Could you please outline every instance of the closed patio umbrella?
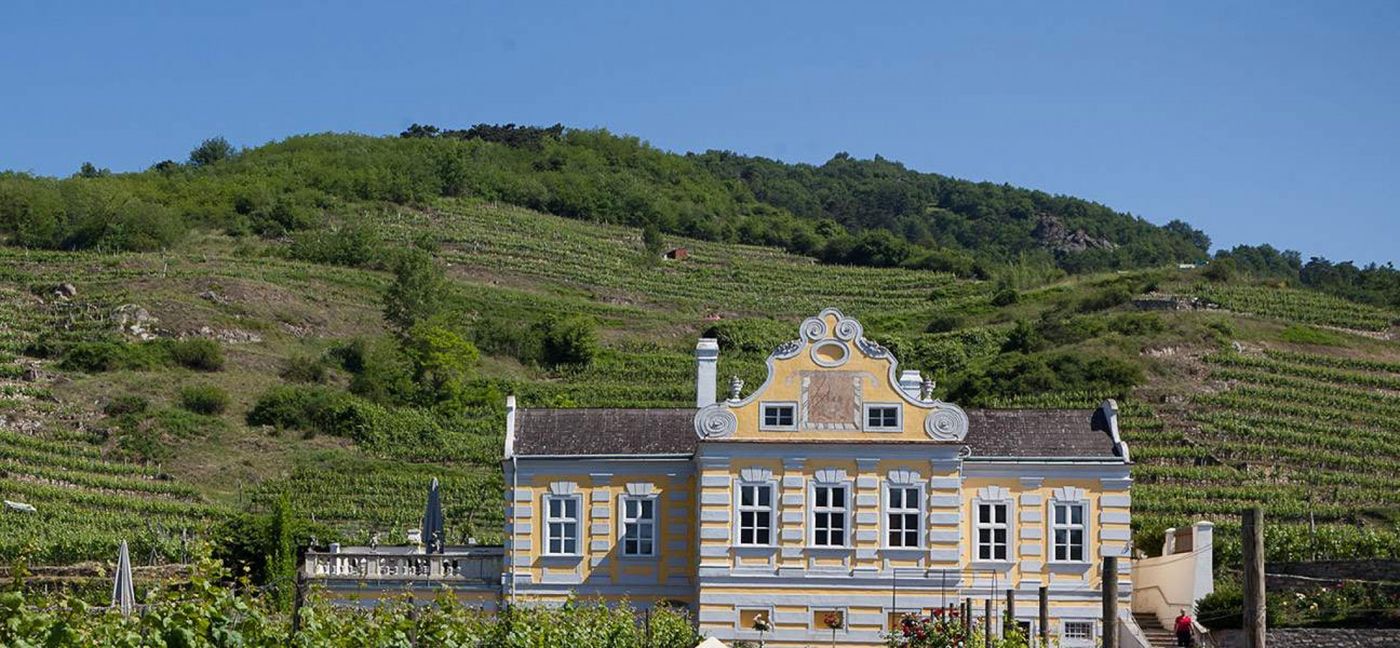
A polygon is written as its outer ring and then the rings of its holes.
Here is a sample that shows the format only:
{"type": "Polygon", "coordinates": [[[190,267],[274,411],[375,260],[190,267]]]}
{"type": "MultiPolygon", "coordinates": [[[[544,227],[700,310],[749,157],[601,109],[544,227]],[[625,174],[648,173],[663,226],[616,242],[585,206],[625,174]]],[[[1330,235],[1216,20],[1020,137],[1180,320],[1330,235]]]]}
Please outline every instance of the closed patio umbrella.
{"type": "Polygon", "coordinates": [[[444,549],[445,530],[439,490],[439,482],[437,478],[433,478],[429,490],[425,512],[422,523],[422,538],[428,553],[442,553],[444,549]]]}
{"type": "Polygon", "coordinates": [[[120,546],[118,559],[111,599],[111,607],[119,609],[123,616],[130,616],[136,604],[128,545],[124,539],[120,546]]]}

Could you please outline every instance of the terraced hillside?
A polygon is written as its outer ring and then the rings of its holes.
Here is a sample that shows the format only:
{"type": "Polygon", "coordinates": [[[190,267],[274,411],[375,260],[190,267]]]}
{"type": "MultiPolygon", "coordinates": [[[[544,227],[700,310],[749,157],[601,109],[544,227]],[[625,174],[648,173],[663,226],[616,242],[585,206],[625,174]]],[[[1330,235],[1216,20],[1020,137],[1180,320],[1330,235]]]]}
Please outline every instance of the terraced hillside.
{"type": "MultiPolygon", "coordinates": [[[[1400,554],[1395,528],[1396,413],[1400,413],[1400,345],[1388,338],[1396,313],[1246,282],[1212,285],[1193,272],[1166,270],[1070,278],[1020,290],[929,271],[831,266],[765,248],[669,237],[666,244],[688,248],[689,258],[665,262],[646,252],[638,229],[587,223],[489,203],[444,198],[413,209],[367,204],[344,227],[367,227],[384,251],[416,245],[430,250],[446,269],[448,318],[484,350],[472,383],[494,398],[515,392],[526,406],[682,406],[691,403],[693,338],[712,325],[743,324],[721,354],[723,372],[757,382],[767,348],[818,308],[834,304],[865,321],[869,334],[892,346],[907,363],[940,376],[940,396],[959,391],[970,405],[1018,404],[1083,405],[1109,395],[1124,397],[1124,428],[1138,460],[1134,515],[1142,546],[1151,548],[1162,528],[1202,516],[1228,519],[1244,503],[1264,503],[1286,554],[1400,554]],[[599,324],[600,349],[587,365],[549,367],[521,360],[492,336],[509,326],[525,328],[559,314],[585,314],[599,324]],[[1127,390],[1086,383],[1024,383],[1013,380],[1041,360],[1061,375],[1113,368],[1138,385],[1127,390]],[[1150,288],[1199,295],[1225,308],[1142,313],[1126,298],[1150,288]]],[[[0,247],[4,310],[0,312],[0,488],[5,498],[33,504],[38,512],[0,514],[0,559],[29,553],[39,560],[60,562],[105,555],[119,538],[133,538],[135,555],[179,559],[181,533],[202,534],[216,521],[289,494],[296,514],[321,524],[317,532],[360,541],[377,534],[388,543],[417,521],[423,489],[433,475],[443,480],[450,538],[499,539],[500,406],[470,408],[443,438],[391,447],[303,429],[249,426],[244,417],[271,387],[296,384],[289,368],[337,359],[350,342],[391,339],[381,316],[381,296],[393,277],[375,262],[350,267],[291,260],[292,243],[203,234],[165,253],[43,253],[0,247]],[[227,357],[219,371],[158,364],[88,372],[64,367],[66,350],[83,341],[121,339],[125,349],[146,347],[129,329],[135,309],[148,313],[142,329],[159,340],[212,339],[227,357]],[[231,396],[224,413],[196,414],[181,405],[181,387],[215,385],[231,396]],[[146,403],[138,416],[120,411],[131,396],[146,403]],[[53,294],[65,282],[77,290],[71,297],[53,294]]],[[[314,389],[341,392],[356,378],[337,364],[314,389]]]]}

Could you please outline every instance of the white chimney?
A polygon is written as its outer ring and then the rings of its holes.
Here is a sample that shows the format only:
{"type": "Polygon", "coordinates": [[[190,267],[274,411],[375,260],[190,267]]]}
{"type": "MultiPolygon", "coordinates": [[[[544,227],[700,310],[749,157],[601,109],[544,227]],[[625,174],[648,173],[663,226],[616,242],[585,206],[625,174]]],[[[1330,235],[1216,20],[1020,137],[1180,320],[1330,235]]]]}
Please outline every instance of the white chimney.
{"type": "Polygon", "coordinates": [[[923,380],[920,371],[916,370],[904,370],[900,372],[899,381],[899,386],[901,390],[910,397],[917,399],[919,398],[923,380]]]}
{"type": "Polygon", "coordinates": [[[696,364],[696,407],[700,408],[716,403],[716,387],[719,346],[717,340],[713,338],[700,338],[695,348],[696,364]]]}

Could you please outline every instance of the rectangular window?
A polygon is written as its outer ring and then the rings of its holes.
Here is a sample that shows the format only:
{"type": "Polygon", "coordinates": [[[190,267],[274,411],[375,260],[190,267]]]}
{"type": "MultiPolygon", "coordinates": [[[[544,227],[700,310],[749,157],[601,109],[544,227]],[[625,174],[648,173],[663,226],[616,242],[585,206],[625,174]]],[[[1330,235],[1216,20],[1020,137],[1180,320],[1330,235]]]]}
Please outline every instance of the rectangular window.
{"type": "Polygon", "coordinates": [[[763,422],[762,426],[766,428],[792,428],[795,424],[795,405],[789,404],[765,404],[763,407],[763,422]]]}
{"type": "Polygon", "coordinates": [[[846,546],[846,537],[847,504],[846,497],[847,490],[845,486],[816,485],[813,489],[814,498],[812,511],[813,545],[818,546],[846,546]]]}
{"type": "Polygon", "coordinates": [[[900,407],[896,405],[867,405],[865,411],[865,430],[897,430],[901,429],[900,420],[900,407]]]}
{"type": "Polygon", "coordinates": [[[888,486],[887,491],[887,506],[886,510],[887,528],[887,547],[912,548],[919,546],[920,513],[919,488],[911,486],[888,486]]]}
{"type": "Polygon", "coordinates": [[[578,555],[579,529],[579,498],[575,496],[551,496],[546,498],[546,553],[550,555],[578,555]]]}
{"type": "Polygon", "coordinates": [[[976,503],[975,531],[977,560],[990,561],[1008,561],[1008,542],[1010,534],[1009,513],[1009,505],[1005,503],[976,503]]]}
{"type": "Polygon", "coordinates": [[[656,528],[656,499],[650,498],[624,497],[622,501],[623,507],[622,523],[623,531],[623,556],[649,556],[654,555],[656,528]]]}
{"type": "Polygon", "coordinates": [[[1053,557],[1054,561],[1081,562],[1085,560],[1085,542],[1086,536],[1085,507],[1079,503],[1063,504],[1056,503],[1052,507],[1052,526],[1053,557]]]}
{"type": "Polygon", "coordinates": [[[738,544],[752,546],[768,546],[772,544],[773,524],[773,484],[741,484],[739,488],[740,498],[738,505],[739,525],[738,544]]]}
{"type": "Polygon", "coordinates": [[[1090,641],[1093,639],[1093,623],[1084,621],[1066,621],[1063,625],[1063,638],[1067,640],[1090,641]]]}

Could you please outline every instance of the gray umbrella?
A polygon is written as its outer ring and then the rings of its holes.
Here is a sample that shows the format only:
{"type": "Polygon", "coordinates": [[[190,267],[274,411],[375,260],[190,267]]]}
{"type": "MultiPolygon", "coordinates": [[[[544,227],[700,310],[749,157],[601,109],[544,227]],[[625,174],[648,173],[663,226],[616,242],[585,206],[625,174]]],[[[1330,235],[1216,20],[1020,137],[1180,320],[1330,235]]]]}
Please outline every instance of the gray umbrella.
{"type": "Polygon", "coordinates": [[[429,553],[442,553],[444,549],[445,530],[439,490],[439,482],[437,478],[433,478],[428,495],[427,503],[422,523],[422,538],[429,553]]]}
{"type": "Polygon", "coordinates": [[[135,598],[129,551],[127,542],[123,540],[120,546],[118,559],[111,599],[111,607],[119,609],[123,616],[130,616],[136,603],[135,598]]]}

